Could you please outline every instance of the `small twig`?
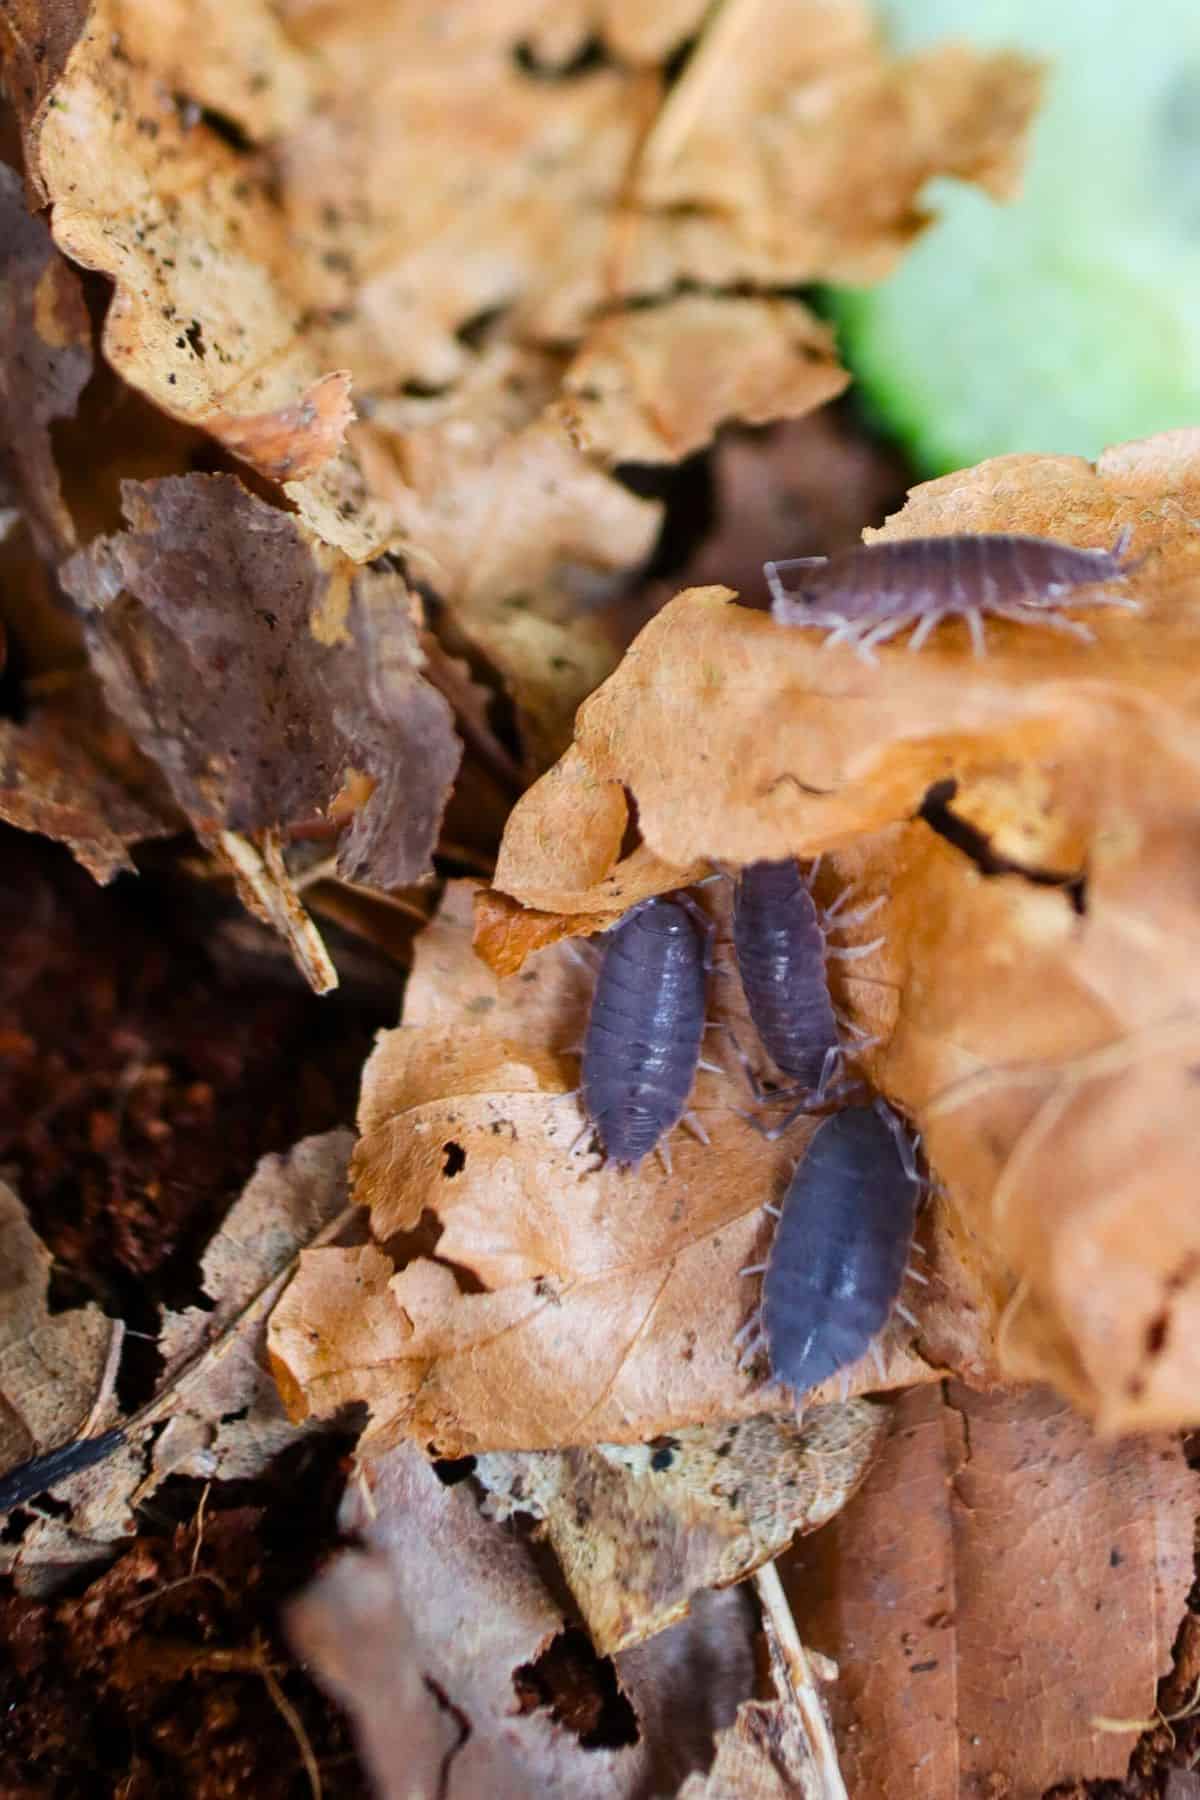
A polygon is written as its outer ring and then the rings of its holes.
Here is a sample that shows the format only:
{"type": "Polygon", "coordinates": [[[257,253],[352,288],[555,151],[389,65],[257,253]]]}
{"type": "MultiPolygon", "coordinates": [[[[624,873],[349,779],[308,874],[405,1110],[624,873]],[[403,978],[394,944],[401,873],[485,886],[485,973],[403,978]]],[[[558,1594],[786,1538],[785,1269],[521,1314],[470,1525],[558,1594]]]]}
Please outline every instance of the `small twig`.
{"type": "Polygon", "coordinates": [[[790,1693],[800,1713],[825,1800],[849,1800],[841,1773],[835,1743],[806,1653],[796,1628],[775,1564],[771,1562],[756,1570],[753,1578],[760,1602],[769,1641],[777,1651],[787,1675],[790,1693]]]}
{"type": "Polygon", "coordinates": [[[256,1642],[256,1648],[261,1658],[260,1672],[273,1702],[294,1736],[306,1771],[313,1800],[322,1800],[323,1788],[317,1760],[301,1716],[291,1703],[262,1651],[261,1642],[256,1642]]]}
{"type": "Polygon", "coordinates": [[[305,910],[284,862],[278,833],[268,831],[262,834],[262,852],[246,836],[224,829],[216,834],[216,844],[232,869],[237,882],[289,945],[294,959],[315,993],[322,994],[338,987],[338,974],[316,926],[305,910]]]}
{"type": "Polygon", "coordinates": [[[203,1489],[197,1509],[195,1520],[195,1538],[190,1565],[190,1574],[196,1576],[198,1561],[203,1543],[205,1524],[205,1509],[213,1482],[208,1481],[203,1489]]]}
{"type": "Polygon", "coordinates": [[[761,11],[759,0],[718,0],[709,13],[700,38],[682,76],[671,91],[642,147],[640,162],[642,171],[672,160],[698,120],[704,116],[714,89],[727,79],[729,67],[736,66],[737,42],[758,21],[761,11]]]}
{"type": "Polygon", "coordinates": [[[112,1320],[105,1362],[91,1410],[78,1434],[79,1438],[86,1440],[93,1437],[113,1397],[123,1346],[126,1327],[121,1319],[112,1320]]]}

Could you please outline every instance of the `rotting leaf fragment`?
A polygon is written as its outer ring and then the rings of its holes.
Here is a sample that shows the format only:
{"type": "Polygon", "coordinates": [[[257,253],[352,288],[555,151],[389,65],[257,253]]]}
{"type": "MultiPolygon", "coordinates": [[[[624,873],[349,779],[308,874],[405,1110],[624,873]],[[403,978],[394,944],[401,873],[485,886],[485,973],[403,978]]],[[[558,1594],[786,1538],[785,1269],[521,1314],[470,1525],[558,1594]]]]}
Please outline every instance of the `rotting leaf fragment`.
{"type": "Polygon", "coordinates": [[[600,1652],[610,1654],[641,1642],[682,1616],[697,1592],[737,1581],[783,1550],[797,1532],[815,1530],[841,1508],[867,1471],[888,1426],[886,1407],[859,1399],[814,1409],[798,1425],[793,1418],[762,1415],[737,1423],[682,1429],[639,1446],[600,1445],[588,1450],[485,1454],[475,1459],[474,1476],[489,1492],[488,1515],[501,1519],[522,1512],[538,1520],[600,1652]]]}
{"type": "Polygon", "coordinates": [[[75,534],[72,520],[63,500],[50,437],[51,422],[72,415],[93,366],[91,325],[78,276],[57,253],[45,222],[27,213],[19,175],[0,162],[0,512],[12,504],[25,516],[40,554],[54,560],[73,547],[75,534]]]}
{"type": "Polygon", "coordinates": [[[342,873],[386,887],[402,885],[425,873],[460,753],[448,705],[420,675],[421,655],[407,591],[395,575],[362,570],[315,541],[295,517],[264,504],[230,476],[190,476],[123,485],[129,530],[94,543],[65,567],[63,581],[88,612],[89,648],[112,709],[127,722],[144,753],[159,764],[179,803],[201,836],[272,829],[328,811],[351,772],[369,776],[372,791],[343,834],[338,861],[342,873]]]}
{"type": "Polygon", "coordinates": [[[9,1261],[16,1272],[8,1339],[0,1345],[0,1375],[7,1428],[0,1440],[0,1477],[79,1435],[89,1441],[108,1429],[115,1436],[100,1459],[61,1480],[45,1471],[41,1485],[52,1488],[55,1504],[5,1533],[0,1562],[22,1594],[51,1594],[79,1568],[102,1563],[135,1528],[134,1510],[172,1473],[230,1480],[258,1475],[276,1453],[297,1440],[297,1427],[286,1419],[264,1361],[266,1319],[303,1246],[330,1240],[346,1232],[354,1214],[345,1194],[350,1134],[336,1131],[298,1142],[286,1156],[266,1155],[202,1258],[204,1293],[213,1304],[163,1314],[160,1342],[166,1366],[153,1398],[133,1414],[122,1417],[113,1395],[123,1328],[90,1307],[51,1316],[46,1299],[49,1260],[14,1195],[0,1188],[9,1261]]]}
{"type": "Polygon", "coordinates": [[[343,1509],[343,1526],[365,1540],[366,1550],[343,1553],[293,1608],[289,1628],[302,1653],[356,1716],[365,1754],[382,1797],[517,1800],[543,1791],[584,1800],[632,1800],[645,1792],[668,1793],[711,1756],[712,1733],[729,1722],[754,1677],[747,1618],[738,1594],[708,1596],[694,1617],[607,1665],[568,1624],[520,1539],[482,1516],[467,1482],[445,1487],[415,1445],[404,1445],[363,1462],[343,1509]],[[551,1674],[557,1655],[566,1662],[570,1680],[558,1705],[551,1674]]]}

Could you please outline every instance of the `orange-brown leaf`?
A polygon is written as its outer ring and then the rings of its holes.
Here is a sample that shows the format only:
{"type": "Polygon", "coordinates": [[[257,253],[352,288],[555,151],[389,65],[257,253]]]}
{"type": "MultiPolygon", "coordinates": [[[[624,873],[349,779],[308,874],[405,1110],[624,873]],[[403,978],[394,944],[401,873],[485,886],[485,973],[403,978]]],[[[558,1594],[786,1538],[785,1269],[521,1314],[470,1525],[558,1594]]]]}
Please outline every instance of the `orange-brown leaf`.
{"type": "Polygon", "coordinates": [[[1153,1715],[1157,1681],[1170,1665],[1172,1642],[1192,1579],[1192,1530],[1198,1484],[1174,1441],[1142,1438],[1118,1445],[1099,1443],[1084,1422],[1043,1389],[1020,1395],[982,1395],[953,1386],[906,1395],[893,1434],[861,1491],[827,1530],[801,1542],[789,1558],[785,1578],[808,1640],[839,1663],[839,1681],[828,1691],[848,1788],[884,1800],[958,1800],[963,1792],[1002,1793],[1014,1800],[1038,1800],[1048,1787],[1068,1777],[1122,1778],[1140,1723],[1153,1715]]]}
{"type": "MultiPolygon", "coordinates": [[[[747,1094],[740,1074],[699,1074],[692,1103],[712,1142],[676,1134],[670,1172],[655,1158],[633,1174],[595,1165],[572,1086],[591,973],[566,942],[544,949],[520,975],[502,983],[470,952],[470,889],[460,883],[419,943],[402,1028],[382,1036],[363,1078],[354,1196],[370,1208],[376,1248],[311,1254],[272,1319],[272,1355],[294,1412],[328,1411],[355,1397],[370,1402],[376,1433],[410,1433],[450,1454],[644,1440],[664,1431],[778,1409],[779,1398],[755,1371],[740,1371],[734,1338],[757,1300],[757,1287],[740,1271],[763,1257],[772,1227],[762,1205],[784,1187],[811,1126],[800,1123],[784,1142],[768,1143],[739,1113],[747,1094]]],[[[935,1378],[940,1368],[921,1352],[924,1331],[958,1343],[962,1367],[987,1370],[989,1310],[976,1296],[952,1238],[930,1222],[933,1278],[917,1300],[918,1330],[897,1318],[882,1335],[883,1375],[869,1356],[847,1373],[851,1393],[935,1378]]],[[[714,981],[713,1013],[750,1041],[736,982],[714,981]]],[[[836,1379],[812,1398],[831,1398],[841,1390],[836,1379]]],[[[708,889],[709,901],[727,918],[724,899],[708,889]]]]}

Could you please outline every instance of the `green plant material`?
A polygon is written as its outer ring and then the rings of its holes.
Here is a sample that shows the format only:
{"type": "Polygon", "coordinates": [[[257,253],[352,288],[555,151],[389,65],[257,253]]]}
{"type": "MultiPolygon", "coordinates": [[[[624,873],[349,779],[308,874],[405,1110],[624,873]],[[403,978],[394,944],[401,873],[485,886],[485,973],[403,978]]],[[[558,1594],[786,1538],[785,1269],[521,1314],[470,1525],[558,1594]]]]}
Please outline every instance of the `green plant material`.
{"type": "Polygon", "coordinates": [[[1047,88],[1019,200],[999,208],[978,188],[939,179],[929,191],[940,220],[891,278],[874,290],[841,288],[829,291],[844,350],[874,414],[900,438],[923,473],[941,473],[995,454],[1031,449],[1095,456],[1110,444],[1197,421],[1200,401],[1200,11],[1184,0],[1134,7],[1121,0],[1006,0],[982,9],[970,0],[882,0],[882,13],[896,50],[909,51],[955,36],[979,49],[1020,48],[1047,58],[1047,88]]]}

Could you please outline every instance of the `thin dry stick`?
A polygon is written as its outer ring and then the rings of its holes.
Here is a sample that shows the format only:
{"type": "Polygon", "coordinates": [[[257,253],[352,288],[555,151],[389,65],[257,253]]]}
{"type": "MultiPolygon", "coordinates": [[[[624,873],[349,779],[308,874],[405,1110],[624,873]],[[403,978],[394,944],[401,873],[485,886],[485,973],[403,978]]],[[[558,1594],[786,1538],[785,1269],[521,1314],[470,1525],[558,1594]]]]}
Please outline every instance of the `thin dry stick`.
{"type": "Polygon", "coordinates": [[[693,127],[704,115],[712,96],[735,63],[738,41],[760,21],[762,14],[761,0],[718,0],[706,22],[698,44],[678,82],[671,91],[641,149],[640,172],[650,171],[652,163],[662,166],[676,155],[693,127]]]}
{"type": "Polygon", "coordinates": [[[807,1739],[822,1787],[823,1800],[849,1800],[840,1769],[836,1747],[806,1653],[796,1628],[775,1564],[771,1562],[758,1569],[753,1577],[767,1628],[787,1672],[791,1692],[802,1718],[807,1739]]]}
{"type": "Polygon", "coordinates": [[[243,835],[223,829],[216,835],[216,843],[246,893],[250,894],[289,946],[295,961],[315,992],[321,995],[338,987],[337,972],[317,928],[304,909],[284,863],[277,833],[264,832],[262,852],[243,835]]]}
{"type": "Polygon", "coordinates": [[[125,1334],[125,1327],[123,1321],[116,1319],[112,1321],[105,1363],[92,1407],[86,1420],[77,1435],[83,1440],[97,1434],[102,1418],[106,1415],[114,1393],[125,1334]]]}
{"type": "Polygon", "coordinates": [[[296,1742],[305,1768],[313,1800],[322,1800],[323,1788],[317,1760],[301,1716],[288,1698],[259,1645],[261,1660],[259,1670],[270,1697],[291,1731],[296,1742]]]}

